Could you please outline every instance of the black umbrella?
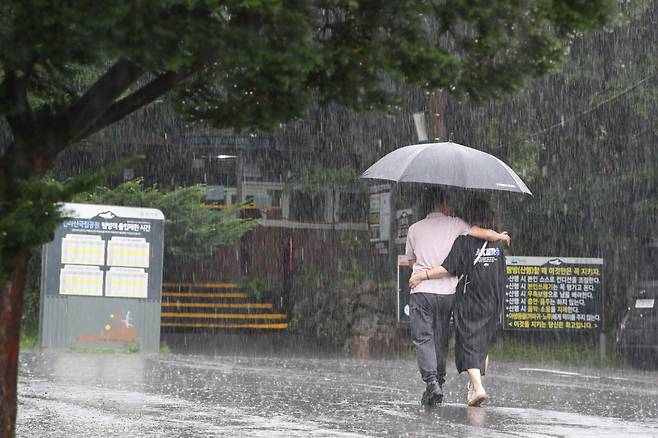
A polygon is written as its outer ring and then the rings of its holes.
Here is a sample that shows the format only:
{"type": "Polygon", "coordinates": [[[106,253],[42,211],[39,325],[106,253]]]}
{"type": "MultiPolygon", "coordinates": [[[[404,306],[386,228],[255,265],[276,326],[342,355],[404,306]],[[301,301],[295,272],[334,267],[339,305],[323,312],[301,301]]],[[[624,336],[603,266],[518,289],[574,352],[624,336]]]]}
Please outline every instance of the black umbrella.
{"type": "Polygon", "coordinates": [[[504,162],[492,155],[481,151],[451,142],[412,145],[400,148],[386,155],[371,166],[362,174],[362,178],[380,179],[393,181],[435,184],[462,187],[462,188],[507,191],[532,194],[520,177],[504,162]]]}

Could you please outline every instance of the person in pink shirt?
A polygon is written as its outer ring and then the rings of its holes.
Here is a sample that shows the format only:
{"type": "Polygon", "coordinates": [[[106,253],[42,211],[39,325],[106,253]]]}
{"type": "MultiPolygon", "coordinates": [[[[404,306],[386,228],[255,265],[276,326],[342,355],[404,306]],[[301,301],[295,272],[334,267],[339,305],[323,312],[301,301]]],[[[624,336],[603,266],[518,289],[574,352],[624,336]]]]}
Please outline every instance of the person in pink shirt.
{"type": "MultiPolygon", "coordinates": [[[[426,388],[421,400],[422,405],[431,406],[442,402],[446,370],[449,324],[458,279],[454,276],[430,279],[429,277],[410,292],[410,318],[412,339],[416,349],[417,362],[421,377],[426,384],[426,388]]],[[[505,232],[499,233],[493,230],[471,226],[460,218],[450,216],[451,210],[445,193],[438,187],[430,187],[423,192],[422,203],[430,212],[426,217],[410,226],[407,236],[405,252],[410,264],[413,268],[412,276],[427,271],[437,266],[441,266],[450,251],[455,240],[461,235],[469,235],[488,241],[503,241],[509,244],[510,238],[505,232]]]]}

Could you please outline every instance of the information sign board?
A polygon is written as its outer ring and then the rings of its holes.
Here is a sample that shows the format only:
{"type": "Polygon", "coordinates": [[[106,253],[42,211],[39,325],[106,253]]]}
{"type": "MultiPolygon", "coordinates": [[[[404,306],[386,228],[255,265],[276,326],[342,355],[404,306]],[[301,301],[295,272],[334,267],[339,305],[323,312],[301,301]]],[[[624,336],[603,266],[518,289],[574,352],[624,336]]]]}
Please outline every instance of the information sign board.
{"type": "Polygon", "coordinates": [[[139,344],[144,351],[158,351],[164,235],[164,215],[157,209],[70,203],[61,205],[62,214],[68,218],[56,228],[53,241],[44,246],[42,262],[40,344],[41,348],[109,348],[124,349],[126,344],[139,344]]]}
{"type": "Polygon", "coordinates": [[[391,192],[390,185],[377,185],[369,188],[369,230],[371,242],[388,241],[390,237],[391,219],[391,192]]]}
{"type": "Polygon", "coordinates": [[[603,324],[603,258],[574,258],[526,257],[506,256],[508,282],[505,299],[503,324],[506,330],[569,330],[573,331],[602,330],[603,324]]]}

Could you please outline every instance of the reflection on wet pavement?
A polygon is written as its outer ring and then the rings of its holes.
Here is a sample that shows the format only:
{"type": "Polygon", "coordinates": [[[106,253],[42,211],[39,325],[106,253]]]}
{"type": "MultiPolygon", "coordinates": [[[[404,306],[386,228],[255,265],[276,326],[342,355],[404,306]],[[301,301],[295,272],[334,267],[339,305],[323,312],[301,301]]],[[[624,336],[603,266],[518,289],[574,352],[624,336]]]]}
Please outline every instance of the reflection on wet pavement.
{"type": "Polygon", "coordinates": [[[29,353],[21,356],[17,436],[40,437],[82,436],[131,436],[196,437],[215,436],[288,437],[325,436],[330,437],[408,436],[495,437],[511,436],[528,437],[579,437],[658,436],[658,389],[643,382],[657,382],[658,374],[623,371],[533,369],[511,364],[494,364],[485,384],[491,397],[483,408],[466,408],[465,377],[450,372],[445,388],[447,401],[439,408],[425,409],[418,405],[422,388],[413,360],[367,361],[346,359],[173,356],[165,358],[132,355],[50,354],[29,353]]]}

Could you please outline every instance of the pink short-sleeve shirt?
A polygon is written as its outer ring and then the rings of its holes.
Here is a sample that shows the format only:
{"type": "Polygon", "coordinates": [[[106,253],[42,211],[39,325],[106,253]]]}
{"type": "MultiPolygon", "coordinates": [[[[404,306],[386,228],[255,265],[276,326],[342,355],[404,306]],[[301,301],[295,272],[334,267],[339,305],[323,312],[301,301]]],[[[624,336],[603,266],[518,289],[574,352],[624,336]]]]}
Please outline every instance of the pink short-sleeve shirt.
{"type": "MultiPolygon", "coordinates": [[[[471,226],[460,218],[446,216],[442,213],[432,212],[426,218],[411,225],[408,231],[405,252],[408,260],[416,260],[413,269],[413,274],[440,266],[448,255],[456,238],[469,233],[471,226]]],[[[454,294],[458,281],[457,277],[450,276],[441,278],[422,281],[411,293],[454,294]]]]}

